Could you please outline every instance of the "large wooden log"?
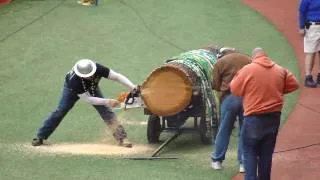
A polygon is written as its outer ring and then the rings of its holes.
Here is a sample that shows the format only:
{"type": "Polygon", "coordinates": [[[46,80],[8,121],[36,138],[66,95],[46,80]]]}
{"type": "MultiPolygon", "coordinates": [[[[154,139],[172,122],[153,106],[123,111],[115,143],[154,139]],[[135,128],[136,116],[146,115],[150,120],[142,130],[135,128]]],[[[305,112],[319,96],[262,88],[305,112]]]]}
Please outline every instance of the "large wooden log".
{"type": "Polygon", "coordinates": [[[204,89],[211,89],[212,74],[213,66],[216,61],[216,56],[212,52],[203,49],[199,49],[180,54],[180,55],[167,62],[152,72],[143,83],[141,88],[142,98],[144,103],[149,111],[158,116],[169,116],[174,115],[179,112],[190,106],[200,105],[203,100],[204,96],[202,96],[204,89]]]}
{"type": "Polygon", "coordinates": [[[142,85],[142,97],[145,104],[150,111],[154,114],[160,116],[168,116],[173,115],[181,111],[186,108],[189,103],[190,103],[193,91],[193,86],[196,86],[196,74],[188,67],[183,64],[175,63],[168,63],[154,70],[144,82],[142,85]]]}

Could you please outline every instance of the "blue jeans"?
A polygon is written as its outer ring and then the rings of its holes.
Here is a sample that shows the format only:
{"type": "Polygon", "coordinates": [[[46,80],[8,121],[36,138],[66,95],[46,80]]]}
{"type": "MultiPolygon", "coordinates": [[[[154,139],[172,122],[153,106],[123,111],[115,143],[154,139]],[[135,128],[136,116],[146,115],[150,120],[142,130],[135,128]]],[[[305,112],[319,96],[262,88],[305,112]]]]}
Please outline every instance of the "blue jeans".
{"type": "MultiPolygon", "coordinates": [[[[37,137],[43,139],[47,139],[53,132],[58,126],[65,116],[72,108],[74,105],[79,99],[78,95],[70,89],[65,87],[64,86],[62,93],[60,101],[58,106],[55,111],[52,112],[44,122],[43,126],[38,130],[37,137]]],[[[115,115],[110,108],[101,105],[99,106],[94,105],[94,108],[97,110],[101,117],[104,121],[108,121],[113,119],[115,115]]],[[[96,93],[96,97],[100,97],[102,98],[103,96],[99,88],[97,88],[96,93]]]]}
{"type": "Polygon", "coordinates": [[[280,123],[281,112],[273,112],[269,113],[258,115],[245,116],[241,133],[243,140],[243,152],[244,158],[245,176],[245,180],[270,180],[271,169],[272,163],[272,157],[274,150],[279,127],[280,123]],[[258,167],[258,173],[256,172],[258,167]]]}
{"type": "MultiPolygon", "coordinates": [[[[212,154],[211,159],[212,157],[212,161],[218,161],[222,162],[225,158],[225,155],[227,151],[229,143],[231,133],[235,122],[238,116],[239,121],[239,125],[240,129],[241,129],[243,117],[243,109],[242,100],[240,97],[234,96],[231,94],[227,95],[227,97],[226,95],[221,104],[221,112],[220,123],[217,135],[215,141],[215,150],[212,154]]],[[[238,159],[240,163],[241,165],[242,163],[242,147],[241,138],[239,138],[238,151],[238,159]]]]}

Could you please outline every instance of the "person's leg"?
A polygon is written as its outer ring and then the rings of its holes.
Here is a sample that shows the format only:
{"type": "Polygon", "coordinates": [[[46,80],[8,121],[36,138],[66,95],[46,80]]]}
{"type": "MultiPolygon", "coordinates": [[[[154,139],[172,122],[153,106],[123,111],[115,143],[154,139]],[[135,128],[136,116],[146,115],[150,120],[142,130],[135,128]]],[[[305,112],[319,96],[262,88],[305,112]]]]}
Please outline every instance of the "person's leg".
{"type": "Polygon", "coordinates": [[[308,87],[314,88],[317,87],[317,83],[313,80],[312,71],[314,64],[314,60],[315,54],[313,53],[306,53],[305,56],[305,69],[306,73],[305,80],[305,86],[308,87]]]}
{"type": "Polygon", "coordinates": [[[272,163],[272,157],[274,150],[276,142],[276,140],[280,123],[280,118],[281,114],[279,113],[271,113],[266,116],[262,119],[265,134],[259,145],[259,152],[258,156],[259,156],[258,170],[258,174],[259,180],[270,180],[272,163]]]}
{"type": "MultiPolygon", "coordinates": [[[[132,143],[128,140],[126,131],[119,121],[117,120],[116,115],[112,110],[111,108],[105,106],[99,105],[94,105],[94,107],[97,111],[108,127],[112,132],[112,134],[114,138],[119,144],[119,145],[127,147],[132,147],[132,143]]],[[[103,97],[103,95],[101,91],[98,86],[96,93],[96,97],[104,98],[103,97]]]]}
{"type": "MultiPolygon", "coordinates": [[[[320,49],[317,53],[317,57],[314,58],[317,60],[318,66],[317,83],[318,84],[320,84],[320,49]]],[[[319,45],[319,50],[320,48],[320,43],[319,45]]]]}
{"type": "Polygon", "coordinates": [[[244,119],[242,127],[241,133],[243,152],[243,162],[245,170],[245,180],[257,180],[257,167],[258,159],[257,155],[258,149],[258,145],[262,135],[261,133],[261,129],[262,129],[258,119],[257,116],[246,116],[244,119]]]}
{"type": "Polygon", "coordinates": [[[317,68],[318,66],[317,73],[317,82],[316,80],[317,84],[320,84],[320,43],[319,41],[318,50],[319,48],[318,52],[317,52],[315,57],[314,58],[316,63],[317,61],[317,68]]]}
{"type": "Polygon", "coordinates": [[[317,87],[317,83],[313,80],[312,72],[314,65],[314,58],[316,50],[316,41],[317,37],[315,35],[315,30],[314,26],[310,26],[310,27],[306,32],[305,36],[304,37],[304,44],[305,62],[305,86],[308,87],[314,88],[317,87]]]}
{"type": "Polygon", "coordinates": [[[320,27],[318,26],[317,25],[314,31],[316,39],[316,46],[315,50],[316,54],[315,52],[316,56],[314,58],[318,68],[317,71],[318,75],[317,73],[317,84],[320,84],[320,27]]]}
{"type": "Polygon", "coordinates": [[[312,71],[314,64],[314,58],[315,54],[313,53],[305,53],[305,70],[306,76],[311,75],[312,75],[312,71]]]}
{"type": "Polygon", "coordinates": [[[242,127],[243,121],[243,108],[241,103],[241,110],[240,110],[238,115],[239,131],[238,148],[238,152],[237,152],[238,154],[237,155],[240,166],[239,168],[239,172],[244,173],[242,172],[246,172],[245,171],[243,163],[243,142],[241,134],[242,127]]]}
{"type": "Polygon", "coordinates": [[[225,159],[225,155],[227,151],[231,133],[233,125],[236,119],[237,114],[237,105],[239,104],[238,99],[240,98],[231,95],[227,95],[224,99],[221,104],[221,114],[220,123],[218,131],[215,142],[215,149],[213,153],[212,154],[212,161],[215,162],[221,162],[225,159]]]}
{"type": "Polygon", "coordinates": [[[55,111],[52,112],[44,122],[43,126],[39,129],[37,134],[37,138],[32,145],[41,145],[42,143],[42,139],[47,139],[53,132],[58,126],[70,109],[74,106],[75,102],[79,99],[77,95],[72,92],[71,90],[64,87],[63,90],[61,98],[58,106],[55,111]],[[35,141],[39,140],[38,141],[38,142],[35,141]]]}

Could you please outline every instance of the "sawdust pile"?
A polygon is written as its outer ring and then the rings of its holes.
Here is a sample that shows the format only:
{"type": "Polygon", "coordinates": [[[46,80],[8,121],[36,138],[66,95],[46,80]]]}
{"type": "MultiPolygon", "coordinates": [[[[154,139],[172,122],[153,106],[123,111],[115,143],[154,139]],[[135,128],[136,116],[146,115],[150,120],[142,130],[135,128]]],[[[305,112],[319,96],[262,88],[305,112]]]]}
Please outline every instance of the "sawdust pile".
{"type": "Polygon", "coordinates": [[[59,154],[85,155],[96,155],[117,156],[125,156],[143,154],[141,155],[151,154],[154,149],[153,147],[146,145],[138,144],[134,144],[132,148],[128,148],[119,146],[118,145],[100,144],[81,144],[67,143],[64,143],[60,144],[48,144],[36,147],[32,147],[31,145],[23,145],[24,147],[24,151],[30,151],[42,153],[59,154]]]}

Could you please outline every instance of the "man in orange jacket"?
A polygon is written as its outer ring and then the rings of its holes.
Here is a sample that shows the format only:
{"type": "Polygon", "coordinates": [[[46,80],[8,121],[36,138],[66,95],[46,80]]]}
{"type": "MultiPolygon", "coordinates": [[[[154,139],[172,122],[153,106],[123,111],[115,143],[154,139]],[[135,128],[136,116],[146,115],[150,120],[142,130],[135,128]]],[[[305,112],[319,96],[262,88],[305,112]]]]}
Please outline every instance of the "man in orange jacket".
{"type": "Polygon", "coordinates": [[[243,160],[245,171],[245,180],[269,180],[271,172],[272,159],[279,127],[281,112],[284,100],[284,95],[298,89],[299,87],[298,81],[292,73],[278,65],[269,58],[262,48],[255,48],[252,53],[252,63],[242,68],[236,75],[231,82],[230,87],[232,94],[236,96],[241,96],[243,99],[244,115],[244,119],[241,132],[241,136],[243,144],[243,160]]]}

